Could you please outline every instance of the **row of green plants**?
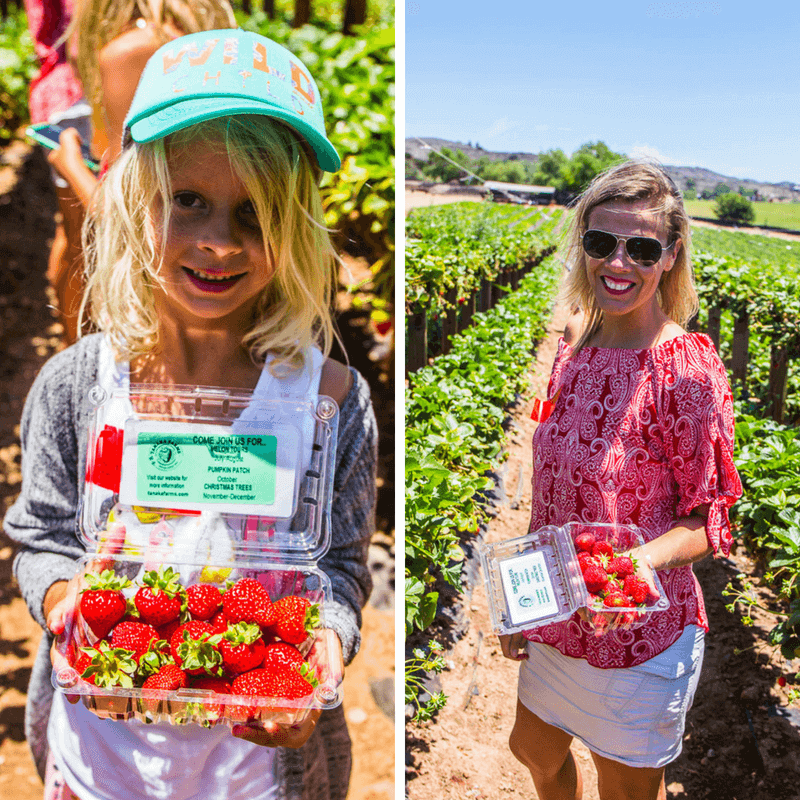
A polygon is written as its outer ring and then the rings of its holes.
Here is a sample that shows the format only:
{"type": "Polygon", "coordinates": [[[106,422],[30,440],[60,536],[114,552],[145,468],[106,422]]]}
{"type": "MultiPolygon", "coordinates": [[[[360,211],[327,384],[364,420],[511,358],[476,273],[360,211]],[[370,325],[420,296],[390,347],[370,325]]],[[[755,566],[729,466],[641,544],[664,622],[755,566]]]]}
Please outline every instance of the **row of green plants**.
{"type": "Polygon", "coordinates": [[[505,272],[536,260],[553,246],[553,229],[563,213],[562,209],[532,209],[482,203],[466,202],[416,209],[408,215],[406,227],[405,278],[406,285],[405,306],[409,313],[427,312],[435,316],[453,305],[445,296],[450,289],[456,288],[456,305],[463,305],[480,286],[483,280],[493,280],[505,272]]]}
{"type": "Polygon", "coordinates": [[[722,307],[720,349],[723,359],[731,356],[734,318],[746,311],[749,315],[748,371],[746,387],[736,387],[736,438],[735,461],[743,486],[743,496],[733,508],[730,516],[738,537],[763,567],[763,581],[777,592],[779,603],[777,608],[765,603],[755,589],[753,577],[741,575],[725,589],[729,609],[742,608],[744,624],[752,624],[755,606],[775,617],[769,640],[788,659],[800,658],[800,426],[800,332],[796,323],[800,316],[800,291],[796,285],[800,269],[800,247],[797,243],[755,235],[699,229],[692,232],[695,247],[704,249],[693,256],[701,304],[700,329],[706,325],[709,307],[722,307]],[[792,424],[779,424],[771,419],[766,394],[772,348],[776,345],[785,349],[788,359],[786,417],[792,424]]]}
{"type": "MultiPolygon", "coordinates": [[[[534,343],[544,335],[561,272],[561,263],[548,257],[520,281],[519,290],[510,293],[490,311],[476,314],[470,327],[453,339],[451,351],[410,376],[406,399],[405,620],[407,637],[425,631],[434,621],[439,600],[439,581],[460,588],[463,553],[460,546],[461,536],[475,534],[486,514],[483,495],[494,483],[488,473],[502,461],[506,436],[504,425],[507,406],[527,387],[527,368],[532,360],[534,343]]],[[[445,701],[440,693],[424,698],[420,673],[440,671],[445,664],[436,641],[414,649],[406,664],[405,701],[415,707],[416,720],[428,719],[445,701]]],[[[503,223],[499,214],[490,230],[501,235],[503,223]]]]}

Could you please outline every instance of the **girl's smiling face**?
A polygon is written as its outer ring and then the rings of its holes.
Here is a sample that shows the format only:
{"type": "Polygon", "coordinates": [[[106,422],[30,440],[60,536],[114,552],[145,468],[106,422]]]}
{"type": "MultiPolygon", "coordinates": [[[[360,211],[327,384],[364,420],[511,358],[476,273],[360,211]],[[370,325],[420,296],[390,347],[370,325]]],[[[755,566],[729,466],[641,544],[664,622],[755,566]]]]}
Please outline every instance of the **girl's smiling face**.
{"type": "Polygon", "coordinates": [[[167,162],[172,188],[169,228],[165,237],[156,233],[164,252],[162,266],[163,291],[156,291],[157,307],[179,321],[196,324],[202,321],[224,321],[228,324],[250,326],[255,305],[274,274],[274,266],[252,203],[244,185],[232,168],[222,142],[196,140],[182,145],[173,143],[167,147],[167,162]]]}
{"type": "MultiPolygon", "coordinates": [[[[598,307],[605,313],[606,325],[624,324],[632,330],[645,331],[655,325],[660,325],[666,318],[658,302],[657,293],[662,274],[672,269],[682,243],[678,240],[670,250],[664,249],[660,260],[652,266],[642,266],[631,259],[625,248],[625,242],[620,239],[614,252],[604,259],[598,259],[585,255],[587,276],[594,293],[598,307]]],[[[655,238],[666,248],[670,243],[670,233],[664,218],[647,199],[632,202],[613,200],[595,207],[590,213],[587,228],[600,230],[625,238],[637,236],[655,238]]]]}

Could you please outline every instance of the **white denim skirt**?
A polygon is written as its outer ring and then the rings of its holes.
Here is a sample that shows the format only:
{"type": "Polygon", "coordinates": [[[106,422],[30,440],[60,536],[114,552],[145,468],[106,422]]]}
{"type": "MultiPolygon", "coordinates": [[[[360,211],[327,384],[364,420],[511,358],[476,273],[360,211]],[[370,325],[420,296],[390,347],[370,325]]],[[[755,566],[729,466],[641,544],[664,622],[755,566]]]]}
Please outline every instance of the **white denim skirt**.
{"type": "Polygon", "coordinates": [[[541,643],[528,642],[528,659],[521,662],[518,691],[520,700],[525,707],[545,722],[561,729],[582,741],[592,752],[633,767],[662,767],[677,758],[681,751],[686,715],[692,703],[700,675],[704,651],[704,629],[690,624],[678,640],[662,653],[636,667],[604,669],[596,668],[583,659],[564,656],[557,649],[541,643]]]}

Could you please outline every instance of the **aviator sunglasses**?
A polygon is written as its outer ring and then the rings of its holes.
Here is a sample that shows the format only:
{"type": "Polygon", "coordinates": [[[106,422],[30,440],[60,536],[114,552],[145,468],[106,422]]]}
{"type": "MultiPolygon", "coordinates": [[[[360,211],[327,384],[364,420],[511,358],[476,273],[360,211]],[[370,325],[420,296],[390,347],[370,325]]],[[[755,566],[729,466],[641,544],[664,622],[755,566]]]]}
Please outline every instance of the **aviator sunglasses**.
{"type": "Polygon", "coordinates": [[[586,254],[595,259],[605,259],[612,255],[616,250],[620,241],[625,242],[626,252],[630,259],[641,266],[649,267],[655,265],[661,259],[664,250],[669,250],[674,246],[675,242],[665,247],[655,238],[637,236],[631,237],[622,237],[600,230],[590,229],[583,234],[582,239],[583,248],[586,254]]]}

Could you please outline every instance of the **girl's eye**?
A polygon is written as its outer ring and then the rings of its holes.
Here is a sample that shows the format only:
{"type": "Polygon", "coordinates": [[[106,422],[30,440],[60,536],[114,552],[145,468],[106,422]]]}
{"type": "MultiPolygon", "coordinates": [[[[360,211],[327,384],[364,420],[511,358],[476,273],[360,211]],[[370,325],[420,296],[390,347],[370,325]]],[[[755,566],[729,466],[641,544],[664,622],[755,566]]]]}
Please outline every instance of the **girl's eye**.
{"type": "Polygon", "coordinates": [[[260,224],[252,201],[248,200],[240,205],[238,215],[243,224],[254,229],[260,229],[260,224]]]}
{"type": "Polygon", "coordinates": [[[180,208],[196,208],[201,206],[202,202],[201,198],[195,192],[183,191],[175,194],[174,197],[174,201],[180,208]]]}

